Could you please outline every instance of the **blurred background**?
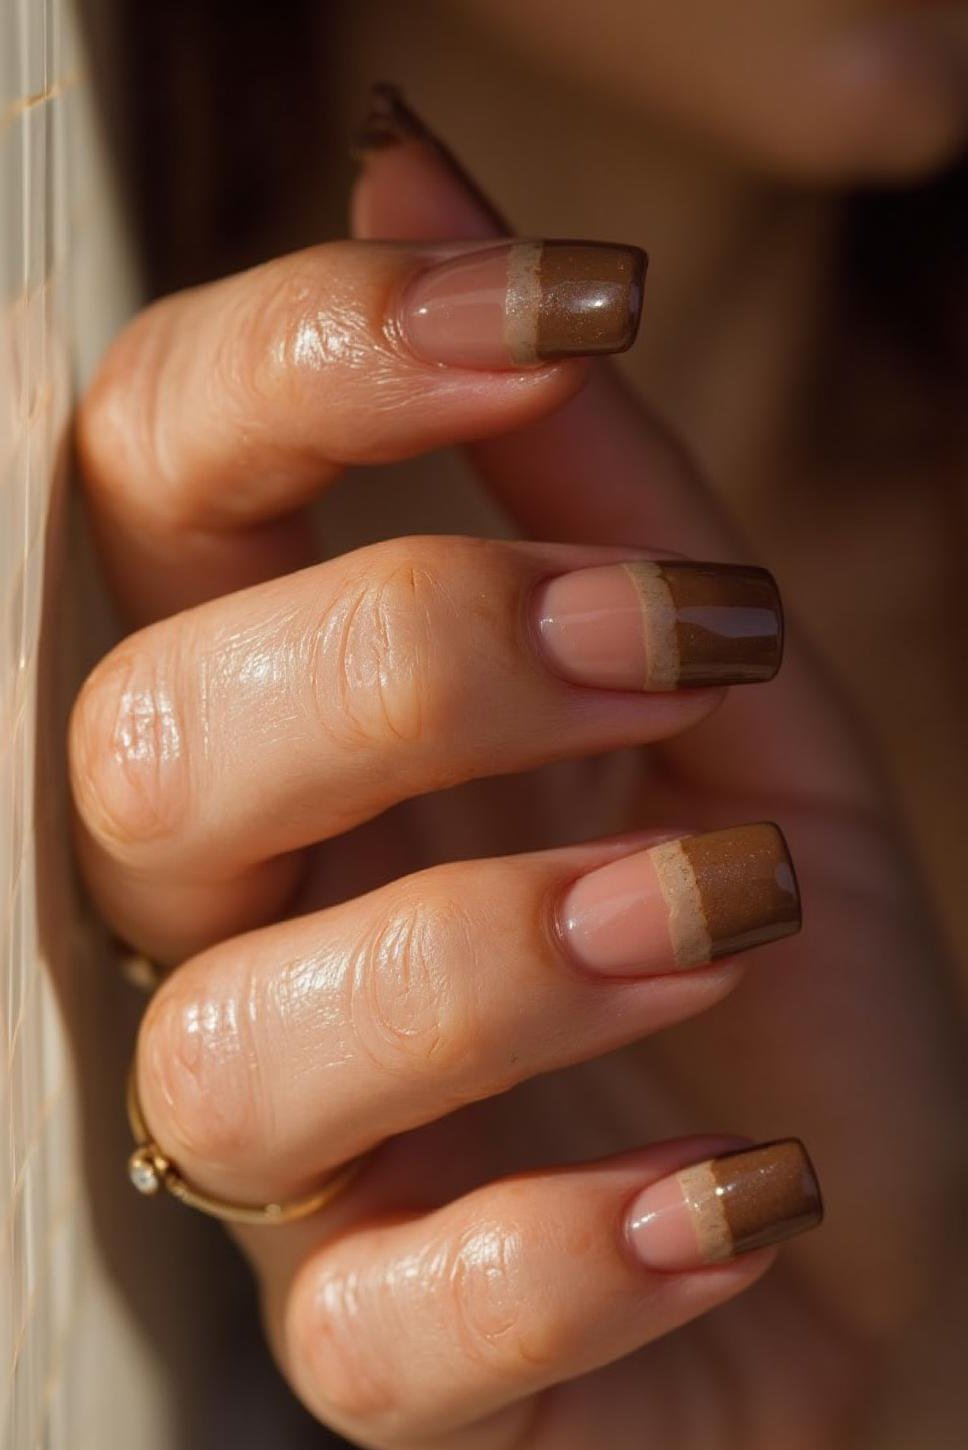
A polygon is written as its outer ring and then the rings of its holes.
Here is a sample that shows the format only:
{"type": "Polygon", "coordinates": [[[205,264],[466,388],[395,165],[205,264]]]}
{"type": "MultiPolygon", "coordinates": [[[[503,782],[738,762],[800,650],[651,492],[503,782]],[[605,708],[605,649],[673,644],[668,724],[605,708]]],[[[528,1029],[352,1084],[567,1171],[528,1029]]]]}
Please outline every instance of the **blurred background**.
{"type": "MultiPolygon", "coordinates": [[[[345,232],[351,144],[372,80],[396,80],[523,232],[638,241],[653,254],[643,342],[625,362],[630,376],[692,443],[709,477],[742,522],[884,762],[962,994],[968,995],[968,893],[964,892],[968,604],[965,587],[968,340],[968,35],[964,5],[842,0],[750,0],[739,16],[724,0],[651,1],[456,0],[402,5],[385,0],[167,0],[0,0],[0,1019],[0,1365],[0,1448],[8,1450],[321,1444],[321,1435],[291,1403],[259,1346],[252,1290],[217,1228],[167,1205],[151,1206],[151,1253],[144,1251],[145,1207],[126,1191],[120,1084],[141,1003],[117,979],[108,945],[82,907],[67,856],[60,740],[72,689],[117,627],[96,586],[80,521],[67,495],[70,405],[108,339],[146,299],[345,232]]],[[[334,546],[405,530],[502,527],[451,456],[408,470],[368,470],[326,501],[334,546]]]]}

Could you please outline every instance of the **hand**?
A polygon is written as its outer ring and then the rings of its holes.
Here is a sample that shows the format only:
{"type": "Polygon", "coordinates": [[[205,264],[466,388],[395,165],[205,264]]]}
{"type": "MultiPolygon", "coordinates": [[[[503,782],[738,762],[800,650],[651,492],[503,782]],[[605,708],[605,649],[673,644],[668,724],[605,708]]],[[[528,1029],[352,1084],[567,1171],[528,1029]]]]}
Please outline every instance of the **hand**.
{"type": "MultiPolygon", "coordinates": [[[[322,247],[152,307],[115,344],[80,414],[79,439],[93,514],[116,591],[139,629],[100,664],[78,699],[70,736],[81,858],[94,895],[116,930],[173,971],[147,1011],[137,1056],[140,1096],[153,1134],[193,1184],[226,1199],[259,1203],[303,1193],[353,1154],[377,1150],[351,1188],[314,1220],[237,1234],[261,1281],[270,1342],[296,1390],[319,1417],[362,1445],[438,1450],[582,1450],[591,1445],[808,1450],[835,1445],[930,1292],[946,1249],[957,1103],[931,946],[878,790],[823,683],[794,640],[777,683],[723,693],[720,682],[765,679],[779,657],[775,597],[762,573],[687,565],[737,556],[680,450],[609,374],[575,359],[518,367],[496,322],[509,251],[478,256],[495,221],[432,140],[398,113],[387,118],[397,142],[373,152],[356,193],[357,232],[402,238],[322,247]],[[396,539],[318,564],[304,505],[346,465],[401,458],[470,438],[479,473],[537,543],[435,537],[396,539]],[[741,1154],[722,1126],[764,1139],[804,1137],[828,1194],[829,1225],[774,1263],[773,1240],[816,1220],[814,1182],[796,1146],[741,1154]],[[808,927],[796,938],[797,898],[781,835],[744,823],[776,820],[791,841],[808,927]],[[772,939],[735,995],[751,943],[772,939]],[[446,233],[478,248],[406,242],[446,233]]],[[[596,260],[618,347],[634,310],[635,258],[622,248],[596,260]]],[[[575,352],[596,345],[578,310],[563,319],[575,352]]],[[[558,254],[580,303],[584,259],[558,254]]]]}

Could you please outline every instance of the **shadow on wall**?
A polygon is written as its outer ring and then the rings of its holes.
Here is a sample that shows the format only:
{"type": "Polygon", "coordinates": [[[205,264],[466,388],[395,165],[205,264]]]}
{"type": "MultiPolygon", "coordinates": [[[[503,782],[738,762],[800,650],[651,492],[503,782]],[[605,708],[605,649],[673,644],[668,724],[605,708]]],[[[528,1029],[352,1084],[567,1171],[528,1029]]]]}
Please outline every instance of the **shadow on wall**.
{"type": "MultiPolygon", "coordinates": [[[[319,1430],[293,1401],[262,1345],[255,1294],[247,1270],[219,1225],[166,1200],[146,1202],[127,1183],[126,1161],[132,1145],[123,1107],[125,1077],[144,999],[120,977],[111,942],[85,902],[71,856],[63,744],[68,709],[82,670],[89,666],[90,639],[107,637],[106,621],[75,500],[68,496],[63,457],[49,516],[39,661],[36,790],[38,917],[41,944],[69,1041],[81,1129],[83,1192],[99,1258],[131,1311],[133,1332],[143,1336],[170,1392],[173,1450],[262,1450],[269,1444],[320,1446],[319,1430]]],[[[109,1383],[113,1365],[96,1365],[109,1383]]]]}
{"type": "Polygon", "coordinates": [[[137,235],[148,297],[170,292],[345,231],[344,200],[352,166],[325,81],[327,65],[338,46],[338,5],[311,0],[288,0],[269,8],[260,0],[170,0],[163,6],[146,6],[139,0],[81,0],[80,7],[91,37],[95,87],[137,235]]]}

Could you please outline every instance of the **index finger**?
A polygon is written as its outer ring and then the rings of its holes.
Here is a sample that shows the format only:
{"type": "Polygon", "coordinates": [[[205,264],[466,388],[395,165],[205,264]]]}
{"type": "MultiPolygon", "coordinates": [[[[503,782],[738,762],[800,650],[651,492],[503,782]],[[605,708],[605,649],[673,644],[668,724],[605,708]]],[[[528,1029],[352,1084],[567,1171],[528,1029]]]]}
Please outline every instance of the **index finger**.
{"type": "MultiPolygon", "coordinates": [[[[471,449],[475,465],[505,509],[531,536],[677,551],[694,558],[748,562],[741,535],[712,494],[687,449],[605,361],[597,361],[583,390],[550,414],[498,437],[477,441],[471,449]]],[[[758,691],[731,698],[713,720],[662,748],[676,763],[676,775],[710,801],[742,791],[749,800],[784,797],[793,805],[847,804],[867,812],[877,798],[869,768],[854,747],[837,702],[819,684],[816,666],[796,640],[765,700],[758,691]]],[[[433,237],[434,227],[445,223],[451,236],[463,224],[465,236],[488,237],[503,223],[454,158],[393,91],[376,96],[385,144],[369,151],[354,194],[353,217],[359,235],[433,237]]]]}
{"type": "Polygon", "coordinates": [[[141,314],[112,347],[79,413],[77,439],[89,496],[110,574],[127,611],[140,623],[311,563],[314,548],[303,507],[347,465],[383,463],[529,422],[569,397],[583,380],[582,355],[625,347],[635,334],[641,297],[641,253],[625,246],[511,239],[486,249],[438,245],[430,249],[371,243],[331,243],[266,264],[247,273],[166,299],[141,314]]]}

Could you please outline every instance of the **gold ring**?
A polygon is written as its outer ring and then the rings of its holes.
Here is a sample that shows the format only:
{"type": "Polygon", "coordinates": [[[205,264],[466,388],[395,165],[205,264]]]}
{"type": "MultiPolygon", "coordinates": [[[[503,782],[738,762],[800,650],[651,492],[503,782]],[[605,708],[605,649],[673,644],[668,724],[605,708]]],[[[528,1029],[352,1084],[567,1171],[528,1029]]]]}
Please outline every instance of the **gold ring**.
{"type": "Polygon", "coordinates": [[[128,1174],[133,1185],[142,1195],[153,1196],[163,1189],[184,1204],[210,1216],[230,1223],[280,1225],[303,1219],[320,1210],[335,1199],[354,1179],[370,1155],[364,1153],[338,1168],[310,1195],[283,1203],[271,1203],[257,1207],[225,1202],[192,1187],[152,1138],[145,1122],[137,1091],[135,1069],[133,1064],[128,1075],[126,1101],[128,1119],[132,1133],[138,1145],[128,1160],[128,1174]]]}

